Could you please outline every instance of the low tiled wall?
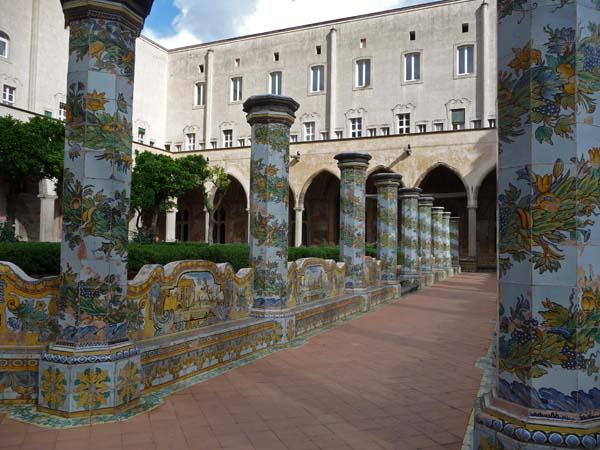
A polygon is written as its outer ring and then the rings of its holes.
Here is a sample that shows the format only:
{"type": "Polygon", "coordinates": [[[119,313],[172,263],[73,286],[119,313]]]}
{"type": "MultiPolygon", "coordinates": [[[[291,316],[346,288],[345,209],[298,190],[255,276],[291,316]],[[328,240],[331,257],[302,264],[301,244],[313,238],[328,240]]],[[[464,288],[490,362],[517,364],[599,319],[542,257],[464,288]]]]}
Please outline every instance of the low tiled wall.
{"type": "MultiPolygon", "coordinates": [[[[253,316],[253,269],[243,269],[235,274],[230,264],[216,264],[205,261],[178,261],[163,266],[157,265],[144,266],[128,286],[128,296],[132,318],[129,323],[129,334],[140,351],[143,371],[141,382],[143,391],[148,392],[273,346],[280,342],[284,331],[281,322],[275,318],[253,316]]],[[[0,402],[21,403],[36,402],[38,387],[38,365],[41,352],[54,340],[58,331],[59,297],[59,277],[50,277],[37,280],[29,277],[13,264],[0,262],[0,402]]],[[[366,258],[367,290],[358,294],[345,294],[345,265],[331,260],[307,258],[290,263],[288,269],[290,310],[286,317],[294,317],[295,328],[285,330],[287,340],[301,336],[369,309],[373,306],[398,296],[399,291],[392,287],[380,286],[381,263],[373,258],[366,258]]]]}

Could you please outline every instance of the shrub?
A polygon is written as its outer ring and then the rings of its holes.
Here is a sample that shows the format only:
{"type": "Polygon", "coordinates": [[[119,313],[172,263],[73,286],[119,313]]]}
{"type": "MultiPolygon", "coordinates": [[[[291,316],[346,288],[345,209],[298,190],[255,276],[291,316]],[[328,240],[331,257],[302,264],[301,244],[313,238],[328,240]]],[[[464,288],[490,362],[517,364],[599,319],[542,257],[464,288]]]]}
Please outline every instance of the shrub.
{"type": "MultiPolygon", "coordinates": [[[[205,243],[166,243],[142,244],[131,242],[129,246],[129,253],[128,270],[131,279],[145,264],[157,264],[164,265],[174,261],[185,260],[208,260],[217,263],[230,262],[235,271],[249,266],[249,248],[247,244],[217,244],[209,245],[205,243]]],[[[0,242],[0,261],[8,261],[14,263],[32,277],[39,277],[51,275],[56,275],[60,273],[60,243],[18,242],[14,243],[0,242]]],[[[289,248],[288,258],[291,262],[301,258],[317,258],[339,260],[339,248],[334,246],[316,246],[310,247],[289,248]]],[[[366,251],[367,255],[376,256],[376,248],[372,246],[367,246],[366,251]]]]}
{"type": "Polygon", "coordinates": [[[6,221],[0,224],[0,242],[8,242],[12,243],[20,241],[14,230],[14,227],[9,225],[6,221]]]}

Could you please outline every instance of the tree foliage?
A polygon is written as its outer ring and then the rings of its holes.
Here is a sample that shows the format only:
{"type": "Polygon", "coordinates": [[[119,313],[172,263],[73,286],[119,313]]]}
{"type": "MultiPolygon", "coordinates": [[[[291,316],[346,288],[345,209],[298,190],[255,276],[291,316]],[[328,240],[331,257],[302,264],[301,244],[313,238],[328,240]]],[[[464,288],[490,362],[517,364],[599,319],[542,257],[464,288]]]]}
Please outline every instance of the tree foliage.
{"type": "Polygon", "coordinates": [[[213,232],[216,221],[216,213],[220,207],[231,181],[223,168],[219,166],[214,166],[209,169],[209,173],[206,181],[206,185],[203,190],[204,199],[206,208],[209,213],[209,224],[207,242],[211,244],[213,243],[213,232]]]}
{"type": "Polygon", "coordinates": [[[139,213],[145,233],[157,234],[157,226],[159,214],[167,211],[175,206],[172,199],[182,196],[194,189],[201,186],[210,174],[210,170],[204,157],[200,155],[192,155],[176,159],[170,156],[144,152],[136,154],[135,164],[132,174],[131,206],[139,213]]]}
{"type": "Polygon", "coordinates": [[[62,178],[65,130],[64,125],[60,122],[43,117],[33,117],[27,123],[9,116],[0,117],[0,179],[8,185],[7,201],[7,222],[10,226],[15,223],[15,218],[18,194],[23,191],[27,182],[38,182],[45,178],[60,180],[62,178]]]}

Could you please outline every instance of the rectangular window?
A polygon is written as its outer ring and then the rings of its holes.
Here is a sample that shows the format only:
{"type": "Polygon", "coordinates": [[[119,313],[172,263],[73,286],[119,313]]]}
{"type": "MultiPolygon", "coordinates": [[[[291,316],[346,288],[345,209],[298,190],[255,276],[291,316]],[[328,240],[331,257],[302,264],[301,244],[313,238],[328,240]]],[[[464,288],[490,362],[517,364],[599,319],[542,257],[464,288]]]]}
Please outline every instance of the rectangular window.
{"type": "Polygon", "coordinates": [[[321,132],[321,140],[325,141],[329,140],[329,133],[327,132],[321,132]]]}
{"type": "Polygon", "coordinates": [[[164,144],[164,146],[165,150],[170,152],[171,149],[171,145],[169,144],[164,144]]]}
{"type": "Polygon", "coordinates": [[[473,120],[472,123],[472,128],[475,129],[480,129],[482,125],[482,124],[481,120],[473,120]]]}
{"type": "Polygon", "coordinates": [[[245,147],[245,139],[238,139],[238,146],[241,147],[245,147]]]}
{"type": "Polygon", "coordinates": [[[427,128],[426,124],[418,124],[417,127],[417,132],[420,133],[426,133],[427,129],[427,128]]]}
{"type": "Polygon", "coordinates": [[[322,50],[321,49],[321,45],[318,45],[315,47],[315,51],[317,55],[321,55],[322,50]]]}
{"type": "Polygon", "coordinates": [[[279,61],[279,52],[274,52],[273,56],[273,60],[276,62],[279,61]]]}
{"type": "Polygon", "coordinates": [[[469,29],[469,24],[467,23],[463,23],[462,26],[462,32],[464,33],[468,33],[469,29]]]}
{"type": "Polygon", "coordinates": [[[282,74],[281,70],[276,72],[272,72],[270,75],[270,94],[275,95],[281,96],[282,94],[282,74]]]}
{"type": "Polygon", "coordinates": [[[465,75],[474,73],[474,45],[466,45],[458,47],[457,52],[457,75],[465,75]]]}
{"type": "Polygon", "coordinates": [[[405,55],[405,81],[415,81],[420,80],[420,53],[410,53],[405,55]]]}
{"type": "Polygon", "coordinates": [[[368,131],[368,136],[373,137],[377,135],[377,129],[375,128],[369,128],[368,131]]]}
{"type": "Polygon", "coordinates": [[[145,133],[145,129],[141,127],[138,127],[138,142],[143,144],[144,143],[145,133]]]}
{"type": "Polygon", "coordinates": [[[2,37],[0,37],[0,57],[4,57],[7,58],[8,56],[8,40],[2,37]]]}
{"type": "Polygon", "coordinates": [[[452,129],[455,130],[461,130],[465,128],[465,109],[455,109],[451,110],[451,115],[452,129]]]}
{"type": "Polygon", "coordinates": [[[409,31],[409,38],[412,42],[413,41],[416,39],[416,32],[414,31],[409,31]]]}
{"type": "Polygon", "coordinates": [[[336,139],[340,140],[343,139],[343,131],[337,131],[335,132],[336,136],[336,139]]]}
{"type": "Polygon", "coordinates": [[[351,130],[351,137],[353,138],[362,137],[362,118],[352,118],[351,120],[350,118],[351,130]]]}
{"type": "Polygon", "coordinates": [[[212,149],[216,149],[217,147],[217,141],[211,141],[211,145],[212,149]]]}
{"type": "Polygon", "coordinates": [[[314,141],[315,139],[315,122],[307,122],[305,123],[304,124],[304,140],[307,141],[314,141]]]}
{"type": "Polygon", "coordinates": [[[490,119],[489,118],[488,123],[489,128],[496,128],[496,119],[490,119]]]}
{"type": "Polygon", "coordinates": [[[362,38],[361,40],[360,38],[360,48],[366,48],[367,44],[367,42],[366,38],[362,38]]]}
{"type": "Polygon", "coordinates": [[[380,130],[380,134],[383,136],[388,136],[390,133],[390,128],[388,127],[382,127],[380,130]]]}
{"type": "Polygon", "coordinates": [[[205,83],[201,82],[199,82],[195,84],[195,105],[198,106],[204,106],[205,104],[205,83]]]}
{"type": "Polygon", "coordinates": [[[235,67],[239,67],[241,63],[241,59],[240,58],[236,58],[235,61],[235,67]]]}
{"type": "Polygon", "coordinates": [[[410,113],[401,113],[403,114],[398,114],[397,119],[398,117],[398,134],[406,134],[410,133],[410,113]]]}
{"type": "Polygon", "coordinates": [[[196,137],[195,133],[190,133],[186,134],[186,150],[191,151],[195,150],[195,141],[196,137]]]}
{"type": "Polygon", "coordinates": [[[371,61],[368,59],[365,59],[356,61],[356,71],[355,86],[361,88],[367,87],[371,85],[371,61]]]}
{"type": "Polygon", "coordinates": [[[66,121],[66,104],[64,103],[59,103],[59,120],[64,121],[66,121]]]}
{"type": "Polygon", "coordinates": [[[3,88],[3,95],[2,99],[3,103],[13,105],[15,101],[15,96],[16,88],[8,85],[4,85],[3,88]]]}
{"type": "Polygon", "coordinates": [[[52,112],[48,110],[44,110],[44,116],[48,118],[52,118],[52,112]]]}
{"type": "Polygon", "coordinates": [[[230,98],[232,102],[238,102],[242,100],[242,77],[235,77],[231,79],[231,93],[230,98]]]}
{"type": "Polygon", "coordinates": [[[223,147],[226,148],[231,148],[233,145],[233,130],[223,130],[223,147]]]}
{"type": "Polygon", "coordinates": [[[182,148],[182,145],[180,144],[175,144],[176,153],[177,152],[181,152],[182,148]]]}
{"type": "Polygon", "coordinates": [[[324,66],[320,65],[321,66],[315,66],[311,68],[311,92],[324,92],[324,77],[325,73],[324,70],[324,66]]]}
{"type": "Polygon", "coordinates": [[[442,123],[433,123],[434,131],[439,132],[444,130],[444,124],[442,123]]]}
{"type": "Polygon", "coordinates": [[[296,134],[291,134],[290,137],[290,141],[291,143],[295,143],[298,142],[298,135],[296,134]]]}

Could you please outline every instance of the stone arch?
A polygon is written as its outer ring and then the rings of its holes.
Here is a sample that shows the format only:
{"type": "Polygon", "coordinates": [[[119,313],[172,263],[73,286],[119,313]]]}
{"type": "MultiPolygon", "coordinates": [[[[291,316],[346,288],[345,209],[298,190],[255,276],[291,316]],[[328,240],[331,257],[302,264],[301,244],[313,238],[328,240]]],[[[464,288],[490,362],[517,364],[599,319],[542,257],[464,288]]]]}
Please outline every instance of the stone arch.
{"type": "MultiPolygon", "coordinates": [[[[240,242],[244,243],[248,242],[248,195],[241,181],[235,177],[228,173],[228,176],[231,182],[218,209],[215,214],[217,220],[213,230],[213,242],[218,243],[231,243],[240,242]]],[[[217,191],[214,198],[219,199],[219,191],[217,191]]]]}
{"type": "Polygon", "coordinates": [[[477,205],[477,201],[479,190],[481,186],[484,181],[491,173],[495,173],[497,169],[496,161],[492,160],[487,160],[479,166],[472,172],[469,175],[465,176],[465,181],[469,188],[468,192],[469,196],[469,204],[477,205]]]}
{"type": "Polygon", "coordinates": [[[451,167],[445,163],[437,163],[430,167],[420,178],[416,186],[422,189],[423,194],[434,197],[434,204],[437,206],[442,206],[454,216],[460,217],[460,245],[461,257],[468,257],[468,211],[467,206],[468,192],[468,188],[463,178],[460,176],[459,171],[451,167]]]}
{"type": "Polygon", "coordinates": [[[339,240],[339,220],[340,198],[340,181],[338,177],[329,170],[320,170],[310,179],[302,197],[304,209],[303,214],[303,244],[308,245],[337,244],[339,240]]]}
{"type": "Polygon", "coordinates": [[[497,213],[496,208],[497,188],[496,171],[492,168],[487,174],[478,184],[474,204],[471,206],[476,207],[476,240],[477,266],[486,269],[494,269],[496,265],[496,257],[497,213]]]}
{"type": "Polygon", "coordinates": [[[339,180],[340,178],[339,173],[337,173],[333,170],[327,167],[323,167],[312,174],[308,177],[302,186],[297,198],[297,206],[304,207],[304,200],[307,192],[310,186],[314,180],[316,178],[320,175],[325,172],[330,174],[335,177],[339,180]]]}
{"type": "Polygon", "coordinates": [[[465,181],[462,175],[460,170],[455,167],[450,165],[445,162],[436,162],[424,171],[419,177],[415,183],[413,187],[420,187],[423,182],[432,172],[441,167],[445,168],[449,170],[455,174],[461,181],[466,192],[468,192],[468,185],[465,181]]]}

